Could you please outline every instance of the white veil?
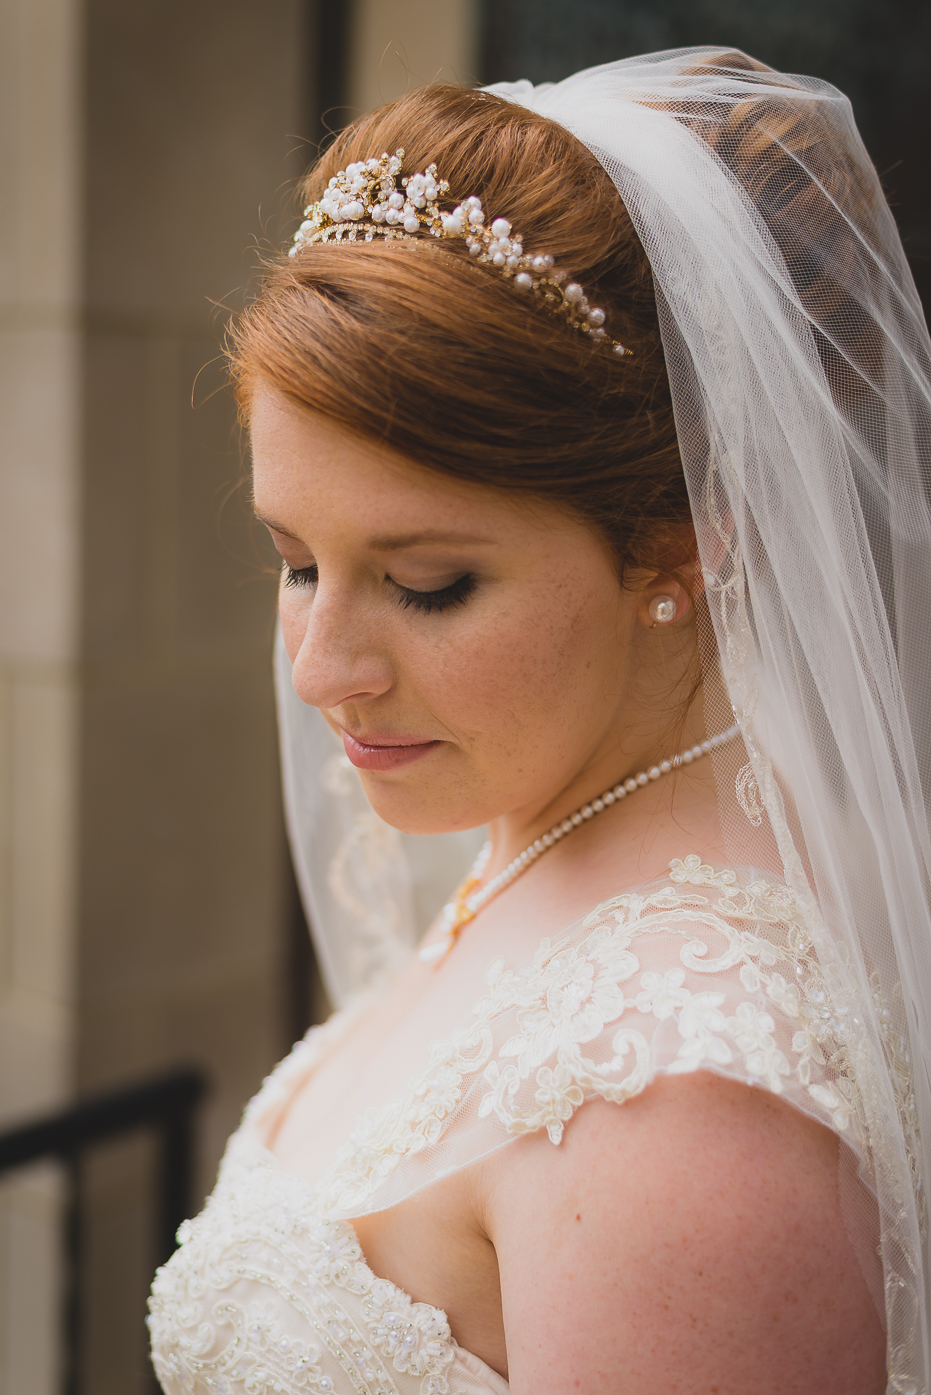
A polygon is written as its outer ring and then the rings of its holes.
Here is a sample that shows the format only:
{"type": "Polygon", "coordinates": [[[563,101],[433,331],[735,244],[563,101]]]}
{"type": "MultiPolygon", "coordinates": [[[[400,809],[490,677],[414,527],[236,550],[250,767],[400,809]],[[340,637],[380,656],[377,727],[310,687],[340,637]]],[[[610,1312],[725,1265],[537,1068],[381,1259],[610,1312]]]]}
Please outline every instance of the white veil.
{"type": "MultiPolygon", "coordinates": [[[[655,54],[587,70],[555,85],[501,84],[489,90],[563,124],[594,153],[617,186],[652,266],[681,449],[705,577],[708,610],[706,703],[710,731],[741,721],[752,768],[738,771],[727,752],[716,758],[722,814],[735,864],[776,866],[800,897],[837,1012],[834,1027],[859,1086],[870,1145],[871,1187],[879,1199],[891,1392],[928,1391],[929,1255],[923,1186],[931,1143],[931,851],[927,813],[931,796],[931,385],[931,345],[895,225],[844,96],[823,82],[759,69],[740,55],[702,48],[655,54]]],[[[296,849],[311,836],[292,795],[288,810],[296,849]]],[[[285,718],[286,780],[296,781],[285,718]]]]}
{"type": "Polygon", "coordinates": [[[358,775],[319,711],[304,704],[294,691],[290,664],[279,628],[276,635],[274,664],[284,803],[295,874],[328,1000],[334,1008],[346,1007],[357,997],[383,986],[397,973],[475,857],[484,835],[481,829],[434,836],[404,835],[379,818],[367,801],[358,775]]]}

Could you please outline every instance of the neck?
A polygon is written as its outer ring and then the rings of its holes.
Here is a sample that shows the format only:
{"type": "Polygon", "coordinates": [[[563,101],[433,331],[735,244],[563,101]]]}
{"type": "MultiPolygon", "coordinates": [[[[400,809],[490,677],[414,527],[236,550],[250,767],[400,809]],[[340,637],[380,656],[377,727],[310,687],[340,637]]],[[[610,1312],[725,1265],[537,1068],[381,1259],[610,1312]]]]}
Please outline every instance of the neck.
{"type": "MultiPolygon", "coordinates": [[[[492,851],[482,879],[485,883],[504,869],[517,856],[556,825],[621,782],[674,757],[706,740],[709,734],[698,714],[691,711],[683,725],[663,741],[655,732],[638,740],[635,732],[626,733],[626,738],[591,759],[566,783],[546,799],[509,812],[488,824],[492,851]]],[[[561,847],[565,855],[584,856],[593,840],[624,838],[625,843],[641,841],[652,824],[672,818],[680,825],[704,824],[717,807],[714,775],[711,760],[697,760],[645,785],[573,831],[561,847]]]]}

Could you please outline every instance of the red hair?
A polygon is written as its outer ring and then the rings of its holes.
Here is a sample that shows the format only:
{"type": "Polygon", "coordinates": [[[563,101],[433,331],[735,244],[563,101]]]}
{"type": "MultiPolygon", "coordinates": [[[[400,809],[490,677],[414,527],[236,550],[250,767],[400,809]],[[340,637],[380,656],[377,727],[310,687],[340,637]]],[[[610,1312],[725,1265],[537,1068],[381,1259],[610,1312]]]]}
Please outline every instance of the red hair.
{"type": "Polygon", "coordinates": [[[267,263],[258,295],[230,330],[229,361],[244,417],[258,381],[363,433],[370,434],[424,465],[459,478],[557,500],[599,528],[617,557],[619,568],[655,565],[690,521],[649,265],[615,187],[595,157],[563,127],[489,93],[438,84],[407,95],[350,126],[311,169],[298,192],[302,205],[318,200],[330,177],[349,163],[404,148],[403,173],[411,174],[434,162],[450,185],[449,208],[476,193],[489,217],[507,216],[529,252],[545,252],[605,310],[607,332],[633,349],[634,357],[621,359],[521,297],[509,281],[471,262],[463,244],[428,238],[308,246],[292,259],[284,255],[267,263]]]}

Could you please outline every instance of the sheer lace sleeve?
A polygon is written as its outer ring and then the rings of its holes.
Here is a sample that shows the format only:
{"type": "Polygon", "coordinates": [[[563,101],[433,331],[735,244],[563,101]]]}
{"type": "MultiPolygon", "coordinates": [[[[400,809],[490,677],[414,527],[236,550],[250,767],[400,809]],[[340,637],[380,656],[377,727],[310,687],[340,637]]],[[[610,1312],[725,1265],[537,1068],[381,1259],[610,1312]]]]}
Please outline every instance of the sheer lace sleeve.
{"type": "Polygon", "coordinates": [[[318,1203],[326,1215],[349,1217],[388,1206],[435,1180],[525,1133],[544,1129],[557,1146],[575,1111],[591,1097],[620,1103],[643,1090],[658,1074],[708,1070],[778,1094],[842,1135],[868,1165],[868,1148],[858,1092],[850,1067],[849,1034],[857,1028],[844,1005],[833,1000],[792,891],[773,880],[714,869],[694,856],[674,862],[668,879],[603,903],[568,934],[542,942],[529,964],[514,969],[498,958],[486,972],[487,993],[474,1008],[471,1022],[432,1048],[427,1066],[403,1095],[365,1116],[319,1186],[318,1203]]]}

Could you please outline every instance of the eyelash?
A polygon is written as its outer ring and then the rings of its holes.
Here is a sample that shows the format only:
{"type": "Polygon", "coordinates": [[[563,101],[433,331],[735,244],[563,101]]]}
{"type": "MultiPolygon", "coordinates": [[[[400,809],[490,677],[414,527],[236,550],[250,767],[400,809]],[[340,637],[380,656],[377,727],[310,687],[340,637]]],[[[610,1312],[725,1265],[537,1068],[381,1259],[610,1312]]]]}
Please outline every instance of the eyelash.
{"type": "Polygon", "coordinates": [[[424,614],[443,611],[465,603],[475,589],[477,583],[473,574],[466,573],[448,586],[437,591],[414,591],[394,583],[400,594],[400,603],[405,608],[413,608],[424,614]]]}
{"type": "MultiPolygon", "coordinates": [[[[474,574],[466,573],[447,587],[433,591],[416,591],[392,582],[399,594],[399,602],[404,609],[413,608],[421,613],[426,614],[443,611],[465,603],[477,585],[474,574]]],[[[286,565],[285,586],[294,588],[316,585],[318,575],[316,566],[298,569],[286,565]]]]}

